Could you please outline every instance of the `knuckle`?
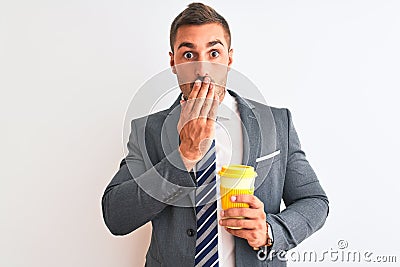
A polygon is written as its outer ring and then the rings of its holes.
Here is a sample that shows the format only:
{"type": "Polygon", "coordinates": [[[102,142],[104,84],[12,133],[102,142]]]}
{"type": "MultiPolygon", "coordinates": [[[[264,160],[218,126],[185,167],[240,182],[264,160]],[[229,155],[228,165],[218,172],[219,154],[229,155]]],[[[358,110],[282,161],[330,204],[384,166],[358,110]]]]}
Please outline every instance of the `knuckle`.
{"type": "Polygon", "coordinates": [[[237,211],[237,216],[249,217],[248,216],[248,208],[238,208],[237,211]]]}
{"type": "Polygon", "coordinates": [[[232,209],[228,209],[224,211],[224,216],[227,217],[232,217],[233,216],[232,211],[232,209]]]}
{"type": "Polygon", "coordinates": [[[266,221],[266,214],[263,212],[262,212],[260,217],[262,221],[266,221]]]}
{"type": "Polygon", "coordinates": [[[251,231],[250,236],[250,237],[254,243],[257,239],[257,235],[255,231],[251,231]]]}
{"type": "Polygon", "coordinates": [[[238,214],[239,214],[237,209],[236,208],[232,208],[230,209],[229,210],[229,216],[234,217],[238,216],[238,214]]]}

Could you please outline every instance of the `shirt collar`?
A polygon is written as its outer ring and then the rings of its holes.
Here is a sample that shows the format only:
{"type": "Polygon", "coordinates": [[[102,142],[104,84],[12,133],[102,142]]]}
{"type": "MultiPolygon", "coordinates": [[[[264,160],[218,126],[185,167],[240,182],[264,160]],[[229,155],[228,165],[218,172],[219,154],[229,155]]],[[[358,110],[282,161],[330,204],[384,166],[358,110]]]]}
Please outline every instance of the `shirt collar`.
{"type": "Polygon", "coordinates": [[[217,119],[221,119],[220,118],[228,120],[232,118],[235,114],[236,106],[236,99],[232,96],[228,93],[230,92],[225,91],[225,95],[223,100],[221,104],[219,105],[217,115],[217,119]]]}

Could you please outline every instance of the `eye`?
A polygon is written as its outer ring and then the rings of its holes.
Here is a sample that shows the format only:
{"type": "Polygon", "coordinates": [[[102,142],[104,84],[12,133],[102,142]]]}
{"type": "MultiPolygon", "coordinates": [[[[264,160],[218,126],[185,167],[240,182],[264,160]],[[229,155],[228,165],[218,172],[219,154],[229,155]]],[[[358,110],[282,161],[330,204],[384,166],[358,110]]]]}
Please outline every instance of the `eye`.
{"type": "Polygon", "coordinates": [[[215,50],[213,52],[212,50],[210,54],[211,56],[211,57],[215,58],[219,56],[219,52],[215,50]]]}
{"type": "Polygon", "coordinates": [[[183,56],[187,59],[192,59],[194,56],[192,52],[185,52],[183,56]]]}

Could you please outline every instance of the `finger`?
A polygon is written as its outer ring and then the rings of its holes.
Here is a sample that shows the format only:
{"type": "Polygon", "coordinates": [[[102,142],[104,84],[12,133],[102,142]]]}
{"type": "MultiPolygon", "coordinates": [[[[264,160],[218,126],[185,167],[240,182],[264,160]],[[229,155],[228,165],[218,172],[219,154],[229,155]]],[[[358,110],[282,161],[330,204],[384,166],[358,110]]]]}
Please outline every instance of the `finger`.
{"type": "Polygon", "coordinates": [[[242,195],[232,196],[231,199],[232,202],[245,203],[249,204],[250,208],[258,209],[260,208],[264,208],[264,204],[255,196],[253,195],[246,194],[242,195]]]}
{"type": "MultiPolygon", "coordinates": [[[[178,126],[180,125],[181,127],[179,128],[181,128],[187,123],[190,121],[190,115],[189,110],[191,109],[189,101],[181,100],[180,101],[181,110],[180,113],[180,118],[178,122],[178,126]]],[[[178,132],[180,132],[179,130],[178,132]]]]}
{"type": "Polygon", "coordinates": [[[218,95],[214,93],[214,98],[210,109],[208,113],[208,118],[213,121],[216,121],[217,114],[219,106],[219,97],[218,95]]]}
{"type": "Polygon", "coordinates": [[[210,79],[209,77],[205,77],[205,78],[198,93],[192,108],[192,110],[191,112],[198,117],[203,106],[206,96],[208,92],[210,83],[210,79]]]}
{"type": "Polygon", "coordinates": [[[192,109],[195,103],[195,101],[200,90],[202,82],[201,84],[201,82],[198,78],[194,83],[192,90],[188,97],[188,100],[186,101],[187,105],[187,110],[189,113],[192,109]]]}
{"type": "Polygon", "coordinates": [[[264,211],[259,209],[245,208],[231,208],[221,212],[221,217],[225,218],[226,217],[244,217],[250,219],[264,219],[265,215],[264,211]]]}
{"type": "Polygon", "coordinates": [[[252,220],[250,220],[242,218],[224,218],[226,219],[221,219],[219,222],[220,225],[226,227],[231,227],[247,229],[256,229],[256,223],[252,220]]]}
{"type": "Polygon", "coordinates": [[[214,82],[210,82],[208,92],[207,90],[206,98],[211,100],[214,99],[215,90],[215,86],[214,82]]]}
{"type": "Polygon", "coordinates": [[[231,233],[231,234],[241,238],[247,239],[245,238],[249,236],[248,235],[247,231],[248,231],[250,230],[239,229],[235,229],[225,228],[227,232],[231,233]]]}
{"type": "Polygon", "coordinates": [[[199,92],[197,98],[206,98],[209,89],[210,83],[211,85],[211,81],[210,77],[206,76],[204,79],[199,92]]]}
{"type": "Polygon", "coordinates": [[[214,94],[215,96],[215,91],[213,83],[210,83],[208,91],[205,99],[199,114],[199,117],[206,119],[207,119],[209,112],[213,104],[214,94]]]}
{"type": "Polygon", "coordinates": [[[247,240],[248,244],[252,247],[259,247],[265,245],[264,236],[260,236],[260,234],[256,232],[258,231],[253,230],[239,229],[235,229],[225,228],[226,231],[233,235],[247,240]]]}
{"type": "Polygon", "coordinates": [[[185,100],[180,100],[181,109],[184,109],[187,103],[185,100]]]}
{"type": "Polygon", "coordinates": [[[201,80],[197,79],[195,81],[192,89],[191,92],[188,97],[188,100],[192,99],[196,99],[199,92],[201,88],[202,83],[201,80]]]}

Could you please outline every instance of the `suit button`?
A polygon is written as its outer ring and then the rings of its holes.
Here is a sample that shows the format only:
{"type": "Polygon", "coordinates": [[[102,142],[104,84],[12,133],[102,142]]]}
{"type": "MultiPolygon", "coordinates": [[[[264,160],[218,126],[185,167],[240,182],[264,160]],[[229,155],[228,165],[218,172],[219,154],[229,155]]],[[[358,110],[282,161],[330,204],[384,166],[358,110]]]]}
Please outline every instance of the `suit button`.
{"type": "Polygon", "coordinates": [[[194,236],[196,232],[194,231],[196,230],[191,229],[187,229],[187,235],[191,237],[194,236]]]}

